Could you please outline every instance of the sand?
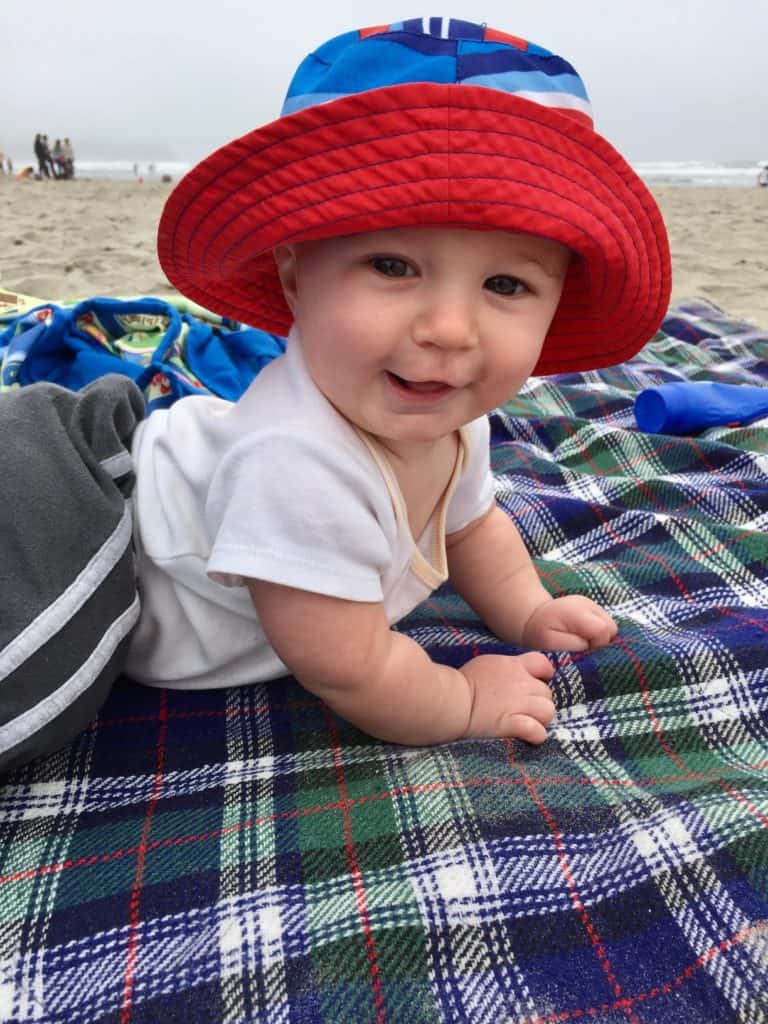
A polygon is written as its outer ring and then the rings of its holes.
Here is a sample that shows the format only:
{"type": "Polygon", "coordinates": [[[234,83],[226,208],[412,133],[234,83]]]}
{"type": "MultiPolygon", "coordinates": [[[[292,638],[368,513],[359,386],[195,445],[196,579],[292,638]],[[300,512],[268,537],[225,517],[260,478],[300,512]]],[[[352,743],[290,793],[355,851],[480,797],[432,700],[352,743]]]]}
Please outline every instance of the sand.
{"type": "Polygon", "coordinates": [[[695,297],[705,297],[733,315],[768,330],[768,188],[669,186],[653,190],[667,224],[673,263],[673,284],[672,301],[695,297]]]}
{"type": "MultiPolygon", "coordinates": [[[[173,292],[155,256],[155,232],[162,206],[172,186],[158,182],[114,182],[98,180],[19,182],[0,176],[0,287],[52,300],[74,299],[96,295],[167,295],[173,292]]],[[[673,300],[704,296],[732,314],[768,330],[768,189],[670,186],[654,190],[667,223],[673,256],[673,300]]]]}
{"type": "Polygon", "coordinates": [[[171,185],[159,183],[118,182],[98,180],[44,181],[13,181],[0,178],[0,287],[51,300],[75,299],[97,295],[166,295],[174,292],[157,261],[155,241],[158,219],[171,185]]]}

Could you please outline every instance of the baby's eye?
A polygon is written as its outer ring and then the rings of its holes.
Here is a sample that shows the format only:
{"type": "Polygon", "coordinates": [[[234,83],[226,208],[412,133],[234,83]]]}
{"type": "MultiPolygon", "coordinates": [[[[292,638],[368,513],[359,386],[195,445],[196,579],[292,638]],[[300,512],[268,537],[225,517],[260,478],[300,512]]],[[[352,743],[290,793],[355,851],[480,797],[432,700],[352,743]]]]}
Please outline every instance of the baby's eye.
{"type": "Polygon", "coordinates": [[[516,296],[528,290],[524,282],[515,277],[506,275],[494,275],[486,280],[484,286],[494,293],[504,296],[516,296]]]}
{"type": "Polygon", "coordinates": [[[373,257],[369,262],[377,272],[389,277],[401,277],[410,276],[414,273],[413,269],[408,262],[400,258],[383,256],[384,257],[373,257]]]}

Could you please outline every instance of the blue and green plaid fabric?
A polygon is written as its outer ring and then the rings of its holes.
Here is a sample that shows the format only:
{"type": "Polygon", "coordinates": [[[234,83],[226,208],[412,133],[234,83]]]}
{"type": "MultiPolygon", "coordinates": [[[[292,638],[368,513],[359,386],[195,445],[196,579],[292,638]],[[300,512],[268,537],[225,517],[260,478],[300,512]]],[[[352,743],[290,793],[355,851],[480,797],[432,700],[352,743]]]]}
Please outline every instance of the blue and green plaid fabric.
{"type": "MultiPolygon", "coordinates": [[[[500,502],[515,517],[552,592],[579,591],[608,606],[621,625],[615,644],[595,653],[554,655],[558,716],[547,744],[537,749],[512,741],[465,741],[426,750],[377,743],[346,724],[292,681],[207,693],[179,693],[119,685],[93,726],[67,749],[8,776],[0,794],[0,1021],[81,1024],[368,1024],[557,1024],[582,1021],[762,1024],[768,1016],[768,421],[689,438],[640,434],[633,423],[632,398],[640,388],[663,380],[706,379],[768,384],[768,337],[699,303],[673,309],[656,339],[630,365],[536,382],[491,419],[500,502]]],[[[457,665],[480,651],[504,650],[446,586],[400,626],[438,658],[457,665]]]]}

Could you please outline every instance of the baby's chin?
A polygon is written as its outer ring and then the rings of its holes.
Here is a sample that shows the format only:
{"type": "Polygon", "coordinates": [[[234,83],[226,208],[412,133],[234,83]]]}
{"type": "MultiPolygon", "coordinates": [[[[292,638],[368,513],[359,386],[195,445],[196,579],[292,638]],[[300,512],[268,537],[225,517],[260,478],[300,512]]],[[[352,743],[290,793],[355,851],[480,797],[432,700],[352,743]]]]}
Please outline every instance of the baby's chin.
{"type": "Polygon", "coordinates": [[[403,418],[405,422],[365,426],[361,428],[374,437],[391,450],[410,450],[414,453],[428,449],[454,434],[469,421],[461,419],[441,420],[436,423],[428,423],[426,417],[409,416],[403,418]]]}
{"type": "Polygon", "coordinates": [[[354,427],[379,440],[386,446],[407,445],[423,446],[433,444],[451,435],[481,414],[470,408],[471,403],[461,401],[459,395],[442,401],[407,404],[393,408],[384,401],[379,408],[375,403],[357,405],[329,398],[336,411],[354,427]]]}

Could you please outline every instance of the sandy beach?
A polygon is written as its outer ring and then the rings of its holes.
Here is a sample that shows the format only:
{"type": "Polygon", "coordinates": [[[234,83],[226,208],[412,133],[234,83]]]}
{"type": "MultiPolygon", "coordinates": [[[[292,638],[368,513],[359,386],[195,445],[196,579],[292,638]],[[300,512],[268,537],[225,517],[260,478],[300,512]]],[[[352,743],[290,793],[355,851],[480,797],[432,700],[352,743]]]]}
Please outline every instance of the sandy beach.
{"type": "MultiPolygon", "coordinates": [[[[75,299],[97,295],[166,295],[174,292],[156,260],[155,233],[161,209],[172,185],[155,182],[89,180],[20,182],[0,176],[0,288],[53,300],[75,299]]],[[[654,190],[667,223],[673,256],[673,301],[698,296],[709,299],[731,314],[768,330],[768,188],[666,186],[654,190]]]]}

